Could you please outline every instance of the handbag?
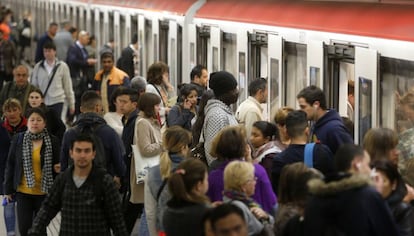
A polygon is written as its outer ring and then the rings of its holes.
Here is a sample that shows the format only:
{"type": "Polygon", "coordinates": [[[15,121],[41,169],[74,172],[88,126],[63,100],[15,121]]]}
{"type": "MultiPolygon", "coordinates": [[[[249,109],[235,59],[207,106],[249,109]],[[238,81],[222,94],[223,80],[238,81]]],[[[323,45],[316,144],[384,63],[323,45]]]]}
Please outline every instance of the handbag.
{"type": "Polygon", "coordinates": [[[204,144],[204,133],[202,130],[202,133],[200,137],[199,142],[190,150],[191,154],[191,158],[192,157],[201,161],[207,165],[208,167],[208,164],[205,151],[204,144]]]}
{"type": "MultiPolygon", "coordinates": [[[[160,160],[160,154],[155,155],[150,157],[146,157],[142,156],[141,152],[137,143],[137,126],[140,121],[145,119],[141,118],[136,120],[135,127],[135,131],[133,144],[131,145],[135,164],[136,184],[140,184],[145,182],[144,181],[148,173],[149,168],[150,168],[159,164],[160,160]]],[[[155,131],[151,124],[149,124],[153,131],[155,131]]]]}

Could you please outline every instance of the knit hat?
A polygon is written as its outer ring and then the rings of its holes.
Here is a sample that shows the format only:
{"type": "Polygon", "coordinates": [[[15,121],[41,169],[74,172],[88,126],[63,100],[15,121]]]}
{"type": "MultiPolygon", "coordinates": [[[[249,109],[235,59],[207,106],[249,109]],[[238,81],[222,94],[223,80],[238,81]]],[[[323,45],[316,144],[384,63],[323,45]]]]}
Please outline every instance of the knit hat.
{"type": "Polygon", "coordinates": [[[214,72],[210,74],[209,86],[214,92],[215,96],[219,96],[227,92],[234,90],[237,86],[237,82],[234,76],[230,73],[226,71],[221,71],[217,72],[214,72]]]}

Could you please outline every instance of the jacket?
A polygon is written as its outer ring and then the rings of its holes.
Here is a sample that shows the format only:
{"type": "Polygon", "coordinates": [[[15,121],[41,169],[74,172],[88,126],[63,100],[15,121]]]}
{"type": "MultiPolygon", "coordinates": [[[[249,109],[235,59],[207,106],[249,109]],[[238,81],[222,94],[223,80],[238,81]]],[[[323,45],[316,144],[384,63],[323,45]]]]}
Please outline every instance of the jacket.
{"type": "Polygon", "coordinates": [[[160,85],[151,84],[147,84],[146,89],[146,93],[151,93],[155,94],[160,97],[161,101],[160,105],[160,109],[159,113],[161,121],[162,126],[164,126],[166,121],[167,114],[165,110],[165,108],[169,107],[169,104],[164,104],[164,102],[159,92],[158,91],[161,91],[162,88],[166,94],[168,98],[166,99],[170,99],[177,95],[173,92],[175,91],[166,91],[168,90],[164,89],[164,86],[160,85]]]}
{"type": "Polygon", "coordinates": [[[171,108],[167,117],[167,123],[169,127],[176,125],[180,126],[190,131],[191,131],[192,123],[193,118],[195,117],[195,113],[194,113],[189,109],[184,109],[182,105],[181,104],[177,104],[171,108]]]}
{"type": "Polygon", "coordinates": [[[54,42],[56,46],[56,55],[59,60],[66,61],[67,54],[69,47],[73,44],[73,40],[72,36],[70,32],[65,30],[65,29],[60,30],[62,31],[57,32],[57,33],[54,38],[54,42]]]}
{"type": "Polygon", "coordinates": [[[256,121],[259,121],[264,120],[263,115],[263,109],[260,104],[254,97],[250,96],[249,96],[246,100],[241,103],[236,112],[236,119],[237,119],[239,123],[244,125],[246,129],[246,133],[247,137],[250,137],[251,132],[253,125],[256,121]]]}
{"type": "Polygon", "coordinates": [[[86,53],[87,55],[86,49],[83,53],[84,48],[81,48],[80,44],[77,40],[77,42],[71,45],[68,50],[67,55],[66,62],[68,65],[70,69],[70,74],[72,79],[79,78],[85,79],[87,71],[88,65],[87,61],[88,57],[84,57],[84,53],[86,53]]]}
{"type": "Polygon", "coordinates": [[[43,50],[43,46],[48,42],[53,42],[53,38],[50,37],[46,31],[37,41],[37,44],[35,54],[35,63],[37,63],[40,61],[45,59],[44,57],[43,50]]]}
{"type": "MultiPolygon", "coordinates": [[[[27,132],[20,132],[13,137],[10,148],[9,154],[7,159],[7,163],[5,173],[4,190],[4,194],[9,195],[15,193],[23,177],[23,135],[27,132]]],[[[60,142],[55,136],[51,135],[52,148],[53,164],[54,165],[59,163],[59,158],[60,142]]],[[[40,153],[41,159],[41,166],[43,169],[45,147],[46,146],[42,145],[40,153]]],[[[53,171],[54,178],[57,174],[53,171]]]]}
{"type": "Polygon", "coordinates": [[[49,194],[43,202],[42,206],[34,220],[31,230],[29,231],[29,235],[41,235],[49,223],[60,210],[61,212],[61,223],[59,235],[64,236],[78,235],[87,236],[95,236],[97,235],[108,236],[112,235],[110,229],[112,229],[114,236],[128,236],[121,209],[121,203],[119,195],[111,176],[105,173],[104,170],[93,167],[91,171],[83,184],[78,188],[75,184],[72,177],[73,166],[57,177],[49,194]],[[101,196],[96,196],[99,190],[101,196]]]}
{"type": "Polygon", "coordinates": [[[75,108],[75,102],[74,93],[72,87],[72,80],[71,80],[69,68],[65,62],[61,61],[55,60],[55,64],[54,68],[50,74],[49,74],[44,65],[45,61],[43,60],[38,63],[34,67],[30,81],[31,84],[37,87],[44,93],[48,85],[50,80],[53,79],[47,92],[44,99],[44,103],[48,106],[53,105],[59,103],[64,103],[66,99],[69,103],[70,108],[75,108]],[[52,74],[56,67],[57,67],[56,73],[55,73],[53,78],[51,78],[52,74]]]}
{"type": "MultiPolygon", "coordinates": [[[[255,170],[255,176],[257,179],[254,196],[253,194],[252,198],[258,203],[259,203],[266,212],[271,213],[276,203],[276,197],[272,189],[270,181],[268,177],[265,169],[259,164],[254,164],[255,170]]],[[[223,199],[224,181],[224,170],[227,165],[231,161],[225,161],[214,170],[210,172],[208,177],[209,187],[207,195],[213,203],[215,201],[220,201],[223,199]]]]}
{"type": "Polygon", "coordinates": [[[330,149],[333,154],[335,154],[338,148],[343,144],[350,143],[354,143],[353,139],[347,129],[343,123],[342,119],[339,115],[335,110],[328,110],[311,128],[311,136],[313,142],[320,141],[320,143],[327,145],[330,149]]]}
{"type": "MultiPolygon", "coordinates": [[[[15,98],[19,100],[22,106],[22,113],[24,114],[26,110],[27,107],[29,94],[34,90],[37,88],[28,82],[26,83],[28,84],[23,87],[17,87],[14,81],[10,81],[4,85],[0,93],[0,104],[4,104],[5,101],[9,98],[15,98]]],[[[1,108],[0,112],[1,116],[3,113],[1,108]]]]}
{"type": "Polygon", "coordinates": [[[115,176],[121,177],[125,175],[126,167],[123,158],[125,151],[120,138],[117,134],[111,127],[107,125],[105,121],[102,117],[95,113],[81,113],[78,120],[74,123],[74,127],[71,128],[66,131],[63,137],[62,143],[60,163],[61,163],[61,171],[64,171],[68,167],[71,162],[71,159],[69,155],[70,145],[78,133],[79,131],[75,127],[92,126],[102,124],[102,127],[96,130],[95,136],[100,138],[105,150],[106,156],[106,163],[107,167],[106,169],[110,175],[115,176]]]}
{"type": "Polygon", "coordinates": [[[339,174],[328,177],[325,182],[318,179],[311,180],[308,184],[309,190],[312,195],[306,206],[304,228],[305,235],[317,236],[324,235],[339,235],[381,236],[399,235],[397,228],[389,208],[376,189],[371,186],[369,176],[343,174],[339,174]]]}
{"type": "Polygon", "coordinates": [[[136,76],[135,75],[134,60],[134,55],[135,51],[132,49],[132,45],[128,45],[130,46],[124,48],[121,53],[121,57],[118,59],[117,64],[116,66],[123,71],[127,73],[129,78],[131,79],[136,76]]]}
{"type": "Polygon", "coordinates": [[[2,53],[2,59],[0,63],[4,64],[2,65],[4,69],[2,70],[5,74],[10,75],[12,75],[14,67],[16,66],[17,60],[16,56],[17,54],[16,48],[13,42],[8,40],[3,40],[0,44],[0,49],[2,53]]]}
{"type": "MultiPolygon", "coordinates": [[[[110,99],[112,94],[115,89],[120,86],[130,86],[130,80],[127,74],[123,71],[115,67],[113,67],[109,73],[108,75],[107,88],[107,97],[109,101],[110,99]]],[[[99,70],[96,74],[94,80],[93,88],[97,91],[101,92],[101,85],[104,74],[104,70],[99,70]]]]}
{"type": "Polygon", "coordinates": [[[212,161],[216,159],[216,157],[212,157],[210,154],[212,142],[216,135],[225,127],[233,125],[237,125],[238,123],[230,107],[225,104],[221,101],[216,99],[210,99],[207,103],[205,109],[204,108],[205,113],[205,117],[201,135],[204,137],[204,145],[206,157],[209,165],[210,165],[212,161]]]}
{"type": "Polygon", "coordinates": [[[390,195],[385,199],[387,203],[390,208],[396,222],[400,235],[401,236],[410,236],[414,235],[414,229],[413,231],[414,223],[414,216],[413,207],[409,204],[404,202],[403,200],[405,196],[406,191],[399,191],[398,188],[405,188],[405,184],[400,184],[402,185],[397,185],[397,190],[392,191],[390,195]]]}
{"type": "MultiPolygon", "coordinates": [[[[149,118],[144,118],[144,113],[140,112],[137,119],[145,119],[141,122],[135,123],[135,131],[137,136],[137,140],[134,139],[133,145],[138,145],[140,151],[143,157],[148,156],[153,156],[161,153],[162,149],[161,140],[161,135],[160,126],[158,120],[153,119],[149,118]]],[[[131,193],[130,202],[135,203],[144,203],[144,184],[137,184],[136,182],[135,163],[134,158],[131,158],[130,184],[131,193]]]]}

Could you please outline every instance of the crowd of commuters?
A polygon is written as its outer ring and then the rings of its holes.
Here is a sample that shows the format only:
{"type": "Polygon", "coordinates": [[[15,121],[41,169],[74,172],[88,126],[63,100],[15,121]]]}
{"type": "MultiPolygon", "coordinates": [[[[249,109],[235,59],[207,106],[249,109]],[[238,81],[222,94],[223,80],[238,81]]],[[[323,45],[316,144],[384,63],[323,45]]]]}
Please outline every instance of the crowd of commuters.
{"type": "MultiPolygon", "coordinates": [[[[288,107],[281,107],[270,120],[266,120],[262,106],[268,99],[268,81],[263,78],[253,79],[249,84],[249,97],[234,109],[239,97],[238,82],[232,74],[226,71],[209,72],[203,65],[194,66],[190,74],[191,83],[179,85],[177,91],[170,82],[168,65],[163,62],[156,62],[149,66],[145,78],[141,76],[138,35],[133,35],[130,45],[123,49],[120,58],[115,58],[113,50],[115,43],[113,39],[96,49],[96,40],[84,30],[79,30],[68,21],[50,23],[47,31],[38,38],[34,68],[31,73],[25,65],[18,65],[17,58],[24,60],[25,39],[31,19],[26,13],[21,25],[19,54],[8,25],[13,12],[3,9],[0,27],[0,99],[2,119],[0,125],[0,189],[4,199],[4,219],[8,235],[45,235],[47,226],[57,213],[61,212],[60,235],[130,235],[139,218],[139,236],[234,235],[398,235],[405,236],[414,235],[414,216],[412,204],[414,197],[411,156],[413,152],[410,141],[412,130],[400,123],[400,136],[396,131],[385,128],[373,128],[366,132],[361,146],[354,145],[353,134],[337,111],[328,108],[324,91],[315,86],[307,86],[297,94],[298,110],[288,107]],[[156,160],[153,164],[141,168],[146,159],[156,160]],[[95,72],[96,60],[100,60],[101,68],[95,72]]],[[[400,99],[400,107],[410,121],[413,117],[414,93],[408,93],[400,99]]],[[[348,85],[348,105],[350,123],[354,120],[353,82],[348,85]]]]}

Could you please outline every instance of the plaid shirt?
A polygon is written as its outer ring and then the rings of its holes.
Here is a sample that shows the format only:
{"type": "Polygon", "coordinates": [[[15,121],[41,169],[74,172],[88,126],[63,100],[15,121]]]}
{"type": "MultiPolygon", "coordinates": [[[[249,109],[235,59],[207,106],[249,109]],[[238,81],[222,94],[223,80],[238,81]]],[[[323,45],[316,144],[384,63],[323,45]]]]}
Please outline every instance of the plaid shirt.
{"type": "Polygon", "coordinates": [[[46,227],[59,211],[61,211],[61,226],[59,235],[64,236],[69,235],[84,236],[88,235],[111,236],[110,230],[111,228],[114,236],[128,236],[121,208],[121,204],[119,195],[112,178],[109,174],[105,174],[102,180],[97,179],[103,177],[98,174],[97,168],[93,168],[85,182],[78,188],[76,186],[72,179],[73,167],[67,169],[64,173],[59,175],[56,179],[49,194],[45,200],[33,223],[33,226],[29,232],[29,235],[41,235],[44,231],[46,227]],[[102,192],[101,196],[96,196],[97,188],[102,192]],[[100,183],[102,186],[93,186],[100,183]]]}

